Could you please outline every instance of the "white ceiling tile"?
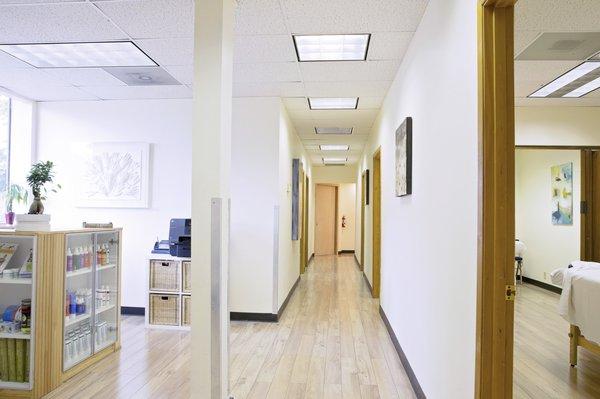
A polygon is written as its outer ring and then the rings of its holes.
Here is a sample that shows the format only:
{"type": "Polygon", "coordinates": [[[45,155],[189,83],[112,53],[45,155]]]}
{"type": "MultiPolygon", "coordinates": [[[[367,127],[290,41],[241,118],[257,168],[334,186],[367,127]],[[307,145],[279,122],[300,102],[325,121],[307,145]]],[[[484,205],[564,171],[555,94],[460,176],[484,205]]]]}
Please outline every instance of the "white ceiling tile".
{"type": "Polygon", "coordinates": [[[544,81],[548,83],[580,64],[580,61],[515,61],[515,82],[528,81],[544,81]]]}
{"type": "Polygon", "coordinates": [[[177,85],[173,86],[97,86],[83,87],[83,89],[105,100],[112,99],[156,99],[185,98],[192,98],[192,90],[186,86],[182,85],[177,85]]]}
{"type": "Polygon", "coordinates": [[[97,41],[127,39],[125,35],[119,30],[89,3],[63,3],[57,4],[4,6],[0,8],[0,43],[9,43],[64,42],[87,41],[97,41]]]}
{"type": "Polygon", "coordinates": [[[193,65],[193,59],[194,39],[191,37],[182,37],[180,38],[143,39],[135,40],[135,43],[149,56],[160,65],[193,65]]]}
{"type": "Polygon", "coordinates": [[[98,97],[78,88],[71,86],[66,86],[62,87],[58,86],[52,86],[37,84],[22,85],[14,86],[7,86],[7,88],[26,98],[37,101],[63,101],[94,100],[98,100],[98,97]]]}
{"type": "Polygon", "coordinates": [[[130,0],[126,1],[102,1],[94,3],[122,29],[135,39],[150,38],[193,37],[193,20],[194,4],[193,0],[130,0]]]}
{"type": "Polygon", "coordinates": [[[182,83],[188,85],[193,85],[193,79],[194,69],[193,65],[187,65],[183,66],[167,66],[163,68],[177,80],[182,83]]]}
{"type": "Polygon", "coordinates": [[[7,53],[0,51],[0,69],[30,69],[34,67],[14,57],[7,53]]]}
{"type": "Polygon", "coordinates": [[[233,70],[234,76],[234,82],[300,82],[301,78],[298,69],[297,63],[291,62],[285,63],[254,63],[234,64],[233,70]]]}
{"type": "Polygon", "coordinates": [[[57,78],[53,77],[41,70],[33,68],[29,69],[8,69],[0,71],[0,85],[13,88],[35,86],[70,86],[70,84],[57,78]]]}
{"type": "Polygon", "coordinates": [[[124,83],[110,74],[99,68],[53,68],[44,70],[47,74],[59,80],[70,83],[75,86],[121,86],[126,84],[124,83]]]}
{"type": "Polygon", "coordinates": [[[542,81],[521,81],[519,82],[515,82],[515,97],[526,97],[545,85],[548,82],[542,81]]]}
{"type": "Polygon", "coordinates": [[[600,27],[598,23],[600,19],[600,2],[597,0],[521,0],[517,2],[515,10],[515,29],[518,30],[566,32],[573,31],[599,31],[600,27]]]}
{"type": "Polygon", "coordinates": [[[234,28],[236,35],[283,34],[289,33],[285,24],[285,20],[278,0],[237,0],[236,3],[234,28]]]}
{"type": "Polygon", "coordinates": [[[234,37],[234,63],[261,62],[289,62],[297,60],[292,38],[291,35],[257,35],[253,36],[243,35],[234,37]]]}
{"type": "Polygon", "coordinates": [[[304,95],[304,89],[302,83],[296,82],[238,82],[233,84],[233,93],[234,97],[258,97],[262,96],[271,97],[299,97],[304,95]]]}
{"type": "Polygon", "coordinates": [[[377,32],[372,34],[369,48],[368,59],[371,60],[396,59],[402,59],[413,37],[413,32],[377,32]]]}
{"type": "Polygon", "coordinates": [[[283,98],[282,100],[287,110],[309,110],[308,103],[307,99],[304,97],[289,97],[287,98],[283,98]]]}
{"type": "Polygon", "coordinates": [[[398,69],[399,61],[395,60],[389,60],[387,61],[361,61],[339,62],[310,62],[300,63],[300,66],[303,79],[307,82],[322,82],[333,81],[331,82],[345,81],[349,82],[356,81],[365,81],[377,79],[390,81],[394,79],[398,69]]]}
{"type": "Polygon", "coordinates": [[[515,31],[514,36],[514,44],[515,56],[519,54],[535,41],[535,39],[542,33],[539,31],[515,31]]]}
{"type": "Polygon", "coordinates": [[[358,109],[379,109],[381,106],[383,102],[384,98],[382,97],[361,97],[359,100],[358,109]]]}
{"type": "Polygon", "coordinates": [[[305,83],[306,91],[306,95],[310,97],[381,97],[385,97],[391,83],[391,81],[370,81],[366,82],[309,82],[305,83]]]}
{"type": "Polygon", "coordinates": [[[369,31],[373,32],[382,31],[416,31],[428,4],[428,0],[367,0],[369,1],[353,0],[356,2],[367,3],[368,7],[368,11],[367,15],[369,20],[369,31]]]}
{"type": "Polygon", "coordinates": [[[517,106],[577,106],[596,107],[600,107],[600,97],[584,97],[575,99],[563,98],[515,98],[515,104],[517,106]]]}
{"type": "Polygon", "coordinates": [[[0,6],[7,5],[12,5],[16,4],[23,5],[31,4],[54,3],[59,3],[78,2],[82,2],[85,0],[0,0],[0,6]]]}

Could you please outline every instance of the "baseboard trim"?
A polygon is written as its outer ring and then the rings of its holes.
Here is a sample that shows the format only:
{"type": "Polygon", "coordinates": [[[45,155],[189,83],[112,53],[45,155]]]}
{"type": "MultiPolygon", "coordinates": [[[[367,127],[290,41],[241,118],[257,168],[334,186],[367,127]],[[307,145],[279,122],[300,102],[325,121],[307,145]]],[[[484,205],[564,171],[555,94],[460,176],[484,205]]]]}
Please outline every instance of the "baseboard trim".
{"type": "Polygon", "coordinates": [[[297,287],[298,286],[301,279],[301,277],[299,276],[291,289],[283,303],[278,312],[278,320],[280,319],[290,300],[297,287]]]}
{"type": "Polygon", "coordinates": [[[269,313],[261,313],[239,312],[230,312],[230,320],[235,321],[247,321],[270,322],[278,322],[278,315],[269,313]]]}
{"type": "Polygon", "coordinates": [[[135,307],[121,306],[121,315],[128,315],[145,316],[145,308],[143,307],[135,307]]]}
{"type": "Polygon", "coordinates": [[[340,250],[339,252],[338,250],[338,255],[347,254],[354,254],[355,252],[355,250],[340,250]]]}
{"type": "Polygon", "coordinates": [[[312,253],[309,258],[307,264],[307,265],[311,265],[310,264],[314,259],[315,255],[316,254],[312,253]]]}
{"type": "Polygon", "coordinates": [[[362,271],[363,269],[356,255],[356,252],[354,255],[354,259],[358,269],[360,270],[358,271],[362,271]]]}
{"type": "Polygon", "coordinates": [[[404,352],[403,351],[397,338],[382,307],[380,305],[379,312],[381,317],[384,323],[398,355],[403,366],[406,372],[412,387],[415,394],[418,399],[427,399],[414,372],[404,352]]]}
{"type": "Polygon", "coordinates": [[[362,272],[365,281],[368,287],[371,294],[373,293],[373,289],[363,269],[363,274],[362,272]]]}
{"type": "Polygon", "coordinates": [[[523,282],[537,286],[541,288],[558,294],[562,294],[562,288],[543,282],[523,276],[523,282]]]}

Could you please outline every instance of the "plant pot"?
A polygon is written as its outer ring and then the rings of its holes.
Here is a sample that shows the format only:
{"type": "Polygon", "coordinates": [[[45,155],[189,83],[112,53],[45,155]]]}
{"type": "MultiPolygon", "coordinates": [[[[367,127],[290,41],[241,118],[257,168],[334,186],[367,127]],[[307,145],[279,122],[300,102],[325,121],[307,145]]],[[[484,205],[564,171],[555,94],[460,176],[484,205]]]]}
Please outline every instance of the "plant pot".
{"type": "Polygon", "coordinates": [[[31,214],[43,214],[44,212],[44,206],[40,198],[41,197],[35,197],[31,205],[28,213],[31,214]]]}
{"type": "Polygon", "coordinates": [[[14,224],[15,214],[14,212],[9,212],[5,213],[5,221],[7,225],[12,225],[14,224]]]}

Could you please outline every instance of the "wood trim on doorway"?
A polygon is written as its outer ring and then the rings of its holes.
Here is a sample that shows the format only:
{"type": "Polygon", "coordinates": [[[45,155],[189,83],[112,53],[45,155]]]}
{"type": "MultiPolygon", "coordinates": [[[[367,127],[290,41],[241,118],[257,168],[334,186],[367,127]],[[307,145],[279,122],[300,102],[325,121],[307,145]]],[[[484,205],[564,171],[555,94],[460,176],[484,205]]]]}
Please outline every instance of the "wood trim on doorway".
{"type": "Polygon", "coordinates": [[[372,220],[373,227],[372,232],[372,294],[373,298],[380,298],[381,276],[381,147],[379,147],[373,155],[373,177],[372,220]]]}
{"type": "Polygon", "coordinates": [[[321,183],[316,183],[315,186],[315,211],[314,216],[315,230],[313,240],[314,238],[314,251],[313,256],[315,256],[317,247],[316,240],[318,239],[317,234],[317,211],[318,207],[317,196],[318,186],[328,186],[334,188],[334,200],[335,204],[334,215],[334,250],[333,254],[338,254],[338,228],[339,206],[339,185],[335,184],[321,183]]]}
{"type": "Polygon", "coordinates": [[[479,0],[477,7],[478,20],[479,128],[479,164],[478,255],[475,399],[498,399],[512,398],[513,390],[514,301],[506,299],[507,290],[514,286],[514,263],[515,214],[514,197],[515,185],[514,168],[515,162],[514,103],[514,7],[517,0],[479,0]]]}
{"type": "Polygon", "coordinates": [[[300,210],[301,214],[300,215],[300,258],[299,273],[304,274],[306,268],[307,258],[307,249],[306,251],[307,235],[308,231],[305,222],[307,210],[306,204],[307,202],[305,173],[304,169],[301,169],[299,179],[301,185],[300,188],[301,207],[300,210]]]}
{"type": "Polygon", "coordinates": [[[361,271],[364,271],[364,264],[365,256],[364,252],[365,248],[365,218],[366,196],[366,191],[368,188],[366,185],[366,171],[362,173],[361,182],[361,236],[360,249],[361,247],[360,254],[360,262],[359,266],[361,271]]]}

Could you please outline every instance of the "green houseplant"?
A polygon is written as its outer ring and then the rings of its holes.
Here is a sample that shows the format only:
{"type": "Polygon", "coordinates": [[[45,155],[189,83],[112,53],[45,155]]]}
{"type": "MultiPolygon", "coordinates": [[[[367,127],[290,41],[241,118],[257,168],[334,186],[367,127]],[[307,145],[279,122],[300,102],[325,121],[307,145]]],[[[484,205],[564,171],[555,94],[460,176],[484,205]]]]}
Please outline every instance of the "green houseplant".
{"type": "Polygon", "coordinates": [[[11,225],[14,223],[15,214],[13,211],[13,203],[26,203],[28,199],[28,194],[27,190],[23,187],[16,184],[12,184],[8,189],[5,196],[6,204],[5,223],[11,225]]]}
{"type": "Polygon", "coordinates": [[[43,214],[44,210],[44,206],[41,200],[45,200],[48,192],[57,192],[57,188],[62,188],[59,184],[51,188],[46,187],[47,184],[53,182],[54,174],[54,164],[51,161],[39,162],[33,165],[26,179],[31,189],[34,199],[31,205],[28,214],[43,214]]]}

